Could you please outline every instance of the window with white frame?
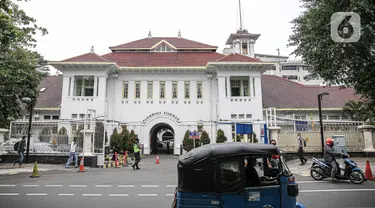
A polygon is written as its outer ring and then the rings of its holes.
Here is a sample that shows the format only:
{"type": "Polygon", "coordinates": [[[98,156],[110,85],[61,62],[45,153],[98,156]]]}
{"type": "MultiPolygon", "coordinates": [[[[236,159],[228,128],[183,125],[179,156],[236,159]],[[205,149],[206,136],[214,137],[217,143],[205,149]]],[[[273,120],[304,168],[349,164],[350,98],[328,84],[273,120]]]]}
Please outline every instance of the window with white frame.
{"type": "Polygon", "coordinates": [[[296,75],[284,75],[281,77],[289,80],[298,80],[298,76],[296,75]]]}
{"type": "Polygon", "coordinates": [[[94,85],[95,79],[94,81],[94,76],[75,76],[74,79],[74,96],[94,96],[94,85]]]}
{"type": "Polygon", "coordinates": [[[135,82],[135,99],[140,99],[141,93],[141,82],[135,82]]]}
{"type": "Polygon", "coordinates": [[[250,96],[249,83],[249,77],[245,76],[243,77],[230,77],[230,78],[231,96],[234,97],[247,96],[245,97],[250,96]]]}
{"type": "Polygon", "coordinates": [[[184,84],[184,91],[185,93],[184,98],[186,99],[190,99],[190,82],[189,81],[185,81],[184,84]]]}
{"type": "Polygon", "coordinates": [[[159,85],[160,87],[160,99],[165,99],[165,81],[162,81],[158,84],[161,84],[159,85]]]}
{"type": "Polygon", "coordinates": [[[153,82],[152,81],[148,81],[147,84],[147,99],[152,99],[153,97],[153,82]]]}
{"type": "Polygon", "coordinates": [[[178,83],[179,82],[176,81],[172,82],[172,97],[173,99],[177,99],[178,97],[178,83]]]}
{"type": "Polygon", "coordinates": [[[156,49],[155,51],[160,52],[171,52],[174,50],[172,49],[165,44],[163,44],[157,48],[156,49]]]}
{"type": "Polygon", "coordinates": [[[203,86],[203,84],[200,80],[198,83],[197,81],[197,99],[203,99],[203,90],[202,92],[203,88],[202,90],[203,86]]]}
{"type": "Polygon", "coordinates": [[[242,43],[242,54],[247,55],[248,53],[248,44],[246,43],[242,43]]]}
{"type": "Polygon", "coordinates": [[[123,99],[128,99],[129,87],[129,86],[128,82],[123,82],[123,99]]]}
{"type": "Polygon", "coordinates": [[[284,71],[285,70],[298,70],[298,66],[294,65],[289,65],[291,66],[283,66],[280,68],[284,71]]]}

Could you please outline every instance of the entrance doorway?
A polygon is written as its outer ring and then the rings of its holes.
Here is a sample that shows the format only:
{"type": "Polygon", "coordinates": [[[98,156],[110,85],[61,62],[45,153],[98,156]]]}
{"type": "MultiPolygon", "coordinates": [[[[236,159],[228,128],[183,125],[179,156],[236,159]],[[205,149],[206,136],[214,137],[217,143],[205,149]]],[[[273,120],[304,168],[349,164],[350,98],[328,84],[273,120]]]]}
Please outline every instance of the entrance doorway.
{"type": "Polygon", "coordinates": [[[174,146],[174,136],[175,134],[173,129],[169,124],[163,123],[159,123],[152,127],[150,131],[150,150],[151,150],[150,154],[173,154],[174,146]]]}

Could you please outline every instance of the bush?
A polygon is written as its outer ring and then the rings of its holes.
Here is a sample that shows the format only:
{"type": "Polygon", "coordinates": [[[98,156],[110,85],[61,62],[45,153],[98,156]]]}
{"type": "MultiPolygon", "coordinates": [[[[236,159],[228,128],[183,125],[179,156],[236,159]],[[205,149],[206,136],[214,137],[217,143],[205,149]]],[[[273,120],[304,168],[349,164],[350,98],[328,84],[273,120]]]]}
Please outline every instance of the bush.
{"type": "Polygon", "coordinates": [[[227,141],[227,139],[225,135],[224,134],[223,130],[219,129],[217,133],[216,143],[223,143],[227,141]]]}
{"type": "Polygon", "coordinates": [[[133,147],[136,142],[135,134],[134,130],[131,130],[130,135],[129,133],[129,137],[127,143],[127,147],[128,151],[132,151],[131,152],[134,150],[133,147]]]}
{"type": "Polygon", "coordinates": [[[201,137],[201,141],[203,145],[210,144],[210,139],[208,133],[205,131],[203,131],[201,137]]]}
{"type": "Polygon", "coordinates": [[[123,126],[122,127],[122,131],[120,135],[121,139],[121,149],[124,150],[124,151],[130,149],[128,148],[129,132],[126,125],[125,125],[123,126]]]}
{"type": "Polygon", "coordinates": [[[118,154],[121,149],[121,145],[120,141],[121,139],[118,133],[116,128],[114,128],[113,132],[110,138],[110,146],[113,151],[114,152],[118,152],[118,154]]]}
{"type": "Polygon", "coordinates": [[[183,143],[183,149],[188,152],[189,151],[193,149],[194,149],[194,141],[195,143],[195,147],[199,147],[200,145],[200,144],[199,140],[195,139],[195,140],[189,138],[190,131],[188,129],[185,133],[182,143],[183,143]]]}

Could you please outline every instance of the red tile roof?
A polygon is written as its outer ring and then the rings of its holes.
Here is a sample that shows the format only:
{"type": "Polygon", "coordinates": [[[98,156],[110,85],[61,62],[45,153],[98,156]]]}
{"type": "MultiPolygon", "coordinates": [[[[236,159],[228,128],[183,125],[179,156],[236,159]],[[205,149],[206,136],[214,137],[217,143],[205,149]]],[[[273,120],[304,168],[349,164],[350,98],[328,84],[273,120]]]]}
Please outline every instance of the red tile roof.
{"type": "Polygon", "coordinates": [[[112,62],[116,62],[119,67],[143,67],[147,66],[152,67],[160,66],[165,67],[169,67],[194,66],[206,66],[207,62],[214,61],[223,57],[223,55],[215,52],[180,52],[176,53],[172,52],[156,52],[152,53],[142,52],[113,52],[102,56],[106,59],[112,62]]]}
{"type": "Polygon", "coordinates": [[[175,47],[178,48],[190,48],[188,49],[196,48],[194,49],[212,48],[217,49],[217,46],[213,46],[194,41],[182,38],[172,37],[153,37],[151,38],[146,38],[127,43],[111,47],[109,48],[112,50],[118,49],[123,48],[121,49],[140,48],[145,48],[149,49],[156,44],[163,40],[167,41],[169,43],[175,47]]]}
{"type": "Polygon", "coordinates": [[[306,86],[277,76],[271,75],[262,75],[262,91],[263,107],[265,108],[269,107],[284,108],[318,108],[318,104],[317,97],[318,93],[323,92],[327,92],[330,94],[324,97],[322,101],[322,108],[341,108],[350,100],[359,100],[361,95],[356,95],[353,88],[348,88],[340,89],[340,87],[306,86]]]}
{"type": "Polygon", "coordinates": [[[222,58],[216,61],[221,62],[262,62],[261,60],[254,58],[249,57],[244,55],[235,53],[236,54],[230,54],[226,55],[222,58]]]}
{"type": "Polygon", "coordinates": [[[39,83],[38,90],[43,89],[41,88],[46,88],[43,92],[39,92],[39,94],[35,108],[57,108],[60,106],[61,102],[62,94],[62,90],[63,76],[50,76],[45,78],[39,83]]]}
{"type": "Polygon", "coordinates": [[[81,55],[64,60],[62,61],[65,62],[107,62],[109,61],[95,53],[87,53],[82,55],[81,55]]]}

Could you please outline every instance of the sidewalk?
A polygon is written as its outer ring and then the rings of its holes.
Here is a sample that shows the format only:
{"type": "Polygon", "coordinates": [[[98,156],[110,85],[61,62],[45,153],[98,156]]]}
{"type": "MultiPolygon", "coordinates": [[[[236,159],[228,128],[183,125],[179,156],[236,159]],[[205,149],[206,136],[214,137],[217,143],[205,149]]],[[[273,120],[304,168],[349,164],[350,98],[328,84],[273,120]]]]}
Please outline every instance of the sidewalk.
{"type": "MultiPolygon", "coordinates": [[[[305,165],[300,166],[300,160],[298,159],[288,161],[287,164],[289,168],[292,173],[301,175],[302,176],[310,176],[310,172],[309,168],[310,168],[312,164],[312,160],[311,158],[307,158],[308,160],[305,165]]],[[[357,157],[355,158],[351,158],[353,161],[357,163],[358,167],[365,171],[366,161],[368,158],[370,165],[371,169],[373,173],[374,176],[375,174],[375,158],[369,158],[357,157]]],[[[343,161],[341,159],[337,161],[342,165],[343,161]]],[[[323,158],[317,158],[315,159],[322,160],[323,160],[323,158]]]]}
{"type": "MultiPolygon", "coordinates": [[[[0,163],[0,175],[12,175],[22,173],[33,173],[34,163],[28,164],[23,164],[21,168],[20,168],[17,163],[14,167],[12,163],[0,163]]],[[[50,171],[57,171],[55,170],[62,171],[78,171],[78,168],[74,168],[74,165],[69,168],[65,168],[65,164],[59,165],[39,164],[38,165],[38,170],[39,172],[50,171]]],[[[90,169],[89,167],[85,167],[85,169],[90,169]]]]}

